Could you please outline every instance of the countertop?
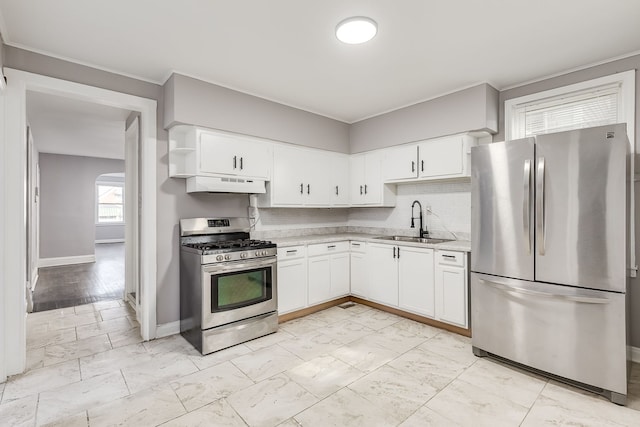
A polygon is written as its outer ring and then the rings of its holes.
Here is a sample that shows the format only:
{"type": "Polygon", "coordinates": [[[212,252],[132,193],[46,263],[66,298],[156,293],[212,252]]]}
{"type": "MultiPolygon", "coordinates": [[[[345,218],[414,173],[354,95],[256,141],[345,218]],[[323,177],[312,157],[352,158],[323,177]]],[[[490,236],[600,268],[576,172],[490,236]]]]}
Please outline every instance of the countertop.
{"type": "Polygon", "coordinates": [[[327,234],[307,235],[290,237],[274,238],[269,239],[278,245],[278,247],[288,247],[307,244],[329,243],[338,241],[353,240],[375,243],[418,247],[467,252],[471,252],[471,245],[470,241],[462,240],[457,240],[435,244],[431,243],[424,243],[386,240],[376,238],[381,236],[377,235],[357,233],[339,233],[337,234],[327,234]]]}

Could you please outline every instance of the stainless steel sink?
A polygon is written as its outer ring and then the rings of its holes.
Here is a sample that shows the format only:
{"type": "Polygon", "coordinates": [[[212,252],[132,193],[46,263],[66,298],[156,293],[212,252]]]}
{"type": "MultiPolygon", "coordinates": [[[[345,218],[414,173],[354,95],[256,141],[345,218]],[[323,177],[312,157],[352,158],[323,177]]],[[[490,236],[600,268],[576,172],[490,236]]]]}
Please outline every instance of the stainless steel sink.
{"type": "Polygon", "coordinates": [[[403,236],[380,236],[375,239],[386,240],[407,242],[422,243],[428,243],[433,244],[442,243],[446,242],[453,241],[453,239],[448,239],[426,238],[415,237],[403,236]]]}

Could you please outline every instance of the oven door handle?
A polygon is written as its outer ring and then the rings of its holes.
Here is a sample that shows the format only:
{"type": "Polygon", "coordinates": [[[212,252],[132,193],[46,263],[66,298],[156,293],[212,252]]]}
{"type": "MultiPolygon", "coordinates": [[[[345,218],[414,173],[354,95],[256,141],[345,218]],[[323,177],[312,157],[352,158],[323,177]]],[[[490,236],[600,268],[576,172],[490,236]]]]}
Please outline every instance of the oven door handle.
{"type": "Polygon", "coordinates": [[[275,266],[276,264],[277,258],[275,256],[253,261],[227,262],[229,263],[209,265],[203,265],[203,271],[208,274],[212,274],[231,271],[251,269],[269,266],[275,266]]]}

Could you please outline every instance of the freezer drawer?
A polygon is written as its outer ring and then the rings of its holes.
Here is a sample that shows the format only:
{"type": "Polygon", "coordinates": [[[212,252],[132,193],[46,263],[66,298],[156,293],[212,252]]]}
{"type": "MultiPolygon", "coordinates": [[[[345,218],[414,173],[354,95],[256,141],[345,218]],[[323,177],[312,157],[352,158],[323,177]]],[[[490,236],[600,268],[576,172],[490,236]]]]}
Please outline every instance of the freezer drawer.
{"type": "Polygon", "coordinates": [[[510,279],[487,275],[471,273],[472,322],[473,326],[472,344],[476,348],[549,373],[623,395],[627,395],[627,357],[625,323],[625,294],[591,290],[510,279]]]}

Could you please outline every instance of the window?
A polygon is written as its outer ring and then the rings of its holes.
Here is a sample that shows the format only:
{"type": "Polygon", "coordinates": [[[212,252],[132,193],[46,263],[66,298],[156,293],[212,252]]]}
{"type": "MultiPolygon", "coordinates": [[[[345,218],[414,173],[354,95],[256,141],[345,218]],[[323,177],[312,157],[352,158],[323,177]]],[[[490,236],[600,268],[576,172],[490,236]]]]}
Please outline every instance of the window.
{"type": "Polygon", "coordinates": [[[97,224],[103,224],[124,223],[124,187],[123,183],[116,182],[112,183],[96,183],[97,217],[97,224]]]}
{"type": "Polygon", "coordinates": [[[635,71],[629,71],[609,76],[505,101],[505,138],[509,140],[549,133],[617,123],[626,123],[630,141],[633,146],[634,124],[635,80],[635,71]]]}

